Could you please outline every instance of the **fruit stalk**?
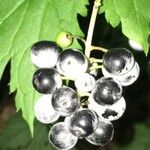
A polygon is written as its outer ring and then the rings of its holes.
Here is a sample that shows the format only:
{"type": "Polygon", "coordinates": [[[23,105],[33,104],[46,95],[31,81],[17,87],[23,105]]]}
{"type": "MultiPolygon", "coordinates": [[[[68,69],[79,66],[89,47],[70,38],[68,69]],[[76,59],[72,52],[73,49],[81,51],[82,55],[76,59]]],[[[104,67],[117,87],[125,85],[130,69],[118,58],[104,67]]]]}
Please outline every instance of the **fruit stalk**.
{"type": "Polygon", "coordinates": [[[93,8],[91,17],[88,31],[87,36],[87,37],[85,45],[85,54],[89,59],[90,55],[90,49],[92,41],[93,32],[94,28],[97,15],[98,10],[100,5],[101,5],[101,0],[95,0],[93,8]]]}

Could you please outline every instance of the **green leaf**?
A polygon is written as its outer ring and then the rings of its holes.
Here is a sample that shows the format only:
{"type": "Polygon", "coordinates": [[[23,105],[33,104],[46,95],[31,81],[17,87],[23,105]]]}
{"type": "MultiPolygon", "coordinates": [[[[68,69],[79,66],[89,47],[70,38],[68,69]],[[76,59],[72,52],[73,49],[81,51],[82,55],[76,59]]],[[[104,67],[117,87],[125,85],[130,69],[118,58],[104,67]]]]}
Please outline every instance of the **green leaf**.
{"type": "Polygon", "coordinates": [[[26,150],[55,150],[48,140],[48,132],[49,130],[46,125],[42,124],[37,121],[35,121],[35,128],[34,133],[35,133],[33,138],[31,139],[30,140],[30,144],[28,145],[26,150]]]}
{"type": "Polygon", "coordinates": [[[12,148],[17,148],[19,146],[25,146],[27,142],[28,143],[31,139],[31,136],[29,131],[28,128],[27,124],[25,122],[22,118],[21,115],[17,114],[15,114],[6,124],[5,128],[0,132],[0,149],[3,148],[1,149],[12,148]]]}
{"type": "Polygon", "coordinates": [[[150,146],[150,126],[149,126],[145,124],[139,124],[137,125],[136,125],[135,129],[135,133],[133,141],[128,145],[124,146],[119,146],[115,149],[118,150],[148,150],[150,146]]]}
{"type": "Polygon", "coordinates": [[[148,36],[150,33],[150,11],[149,7],[150,5],[150,1],[148,0],[103,0],[103,4],[102,9],[105,13],[106,20],[114,27],[115,27],[121,22],[122,27],[122,31],[128,38],[133,40],[141,44],[143,47],[145,53],[147,56],[149,48],[147,38],[148,40],[148,36]]]}
{"type": "MultiPolygon", "coordinates": [[[[0,78],[8,61],[11,60],[11,72],[10,91],[12,92],[17,91],[16,100],[16,104],[17,110],[22,110],[23,118],[28,122],[32,135],[33,133],[33,125],[34,117],[33,107],[36,100],[39,95],[32,87],[32,77],[34,72],[36,68],[31,64],[30,57],[30,49],[31,45],[40,40],[55,40],[57,35],[61,31],[67,31],[75,35],[83,36],[83,34],[79,27],[77,17],[77,13],[78,13],[84,16],[87,14],[87,10],[85,6],[88,4],[88,0],[80,0],[80,2],[76,0],[44,0],[40,1],[34,0],[19,0],[15,1],[5,0],[1,0],[0,3],[0,65],[0,78]]],[[[78,48],[81,46],[75,41],[71,47],[78,48]]]]}
{"type": "Polygon", "coordinates": [[[47,126],[42,124],[37,121],[35,123],[34,137],[32,138],[28,129],[28,126],[24,119],[21,117],[21,113],[17,113],[7,122],[6,126],[0,133],[0,149],[10,149],[8,148],[14,149],[18,149],[18,147],[23,147],[27,150],[49,150],[55,150],[51,145],[48,140],[48,130],[47,126]]]}

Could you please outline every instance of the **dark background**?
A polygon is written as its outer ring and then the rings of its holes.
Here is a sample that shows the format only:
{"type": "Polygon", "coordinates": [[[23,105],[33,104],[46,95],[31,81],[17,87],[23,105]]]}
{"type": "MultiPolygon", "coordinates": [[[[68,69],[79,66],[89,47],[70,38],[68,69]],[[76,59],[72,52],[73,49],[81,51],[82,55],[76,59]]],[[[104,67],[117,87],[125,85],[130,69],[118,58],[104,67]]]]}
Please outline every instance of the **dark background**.
{"type": "MultiPolygon", "coordinates": [[[[137,81],[132,85],[124,88],[124,96],[126,100],[127,106],[125,113],[122,118],[118,120],[113,122],[115,130],[114,138],[112,142],[106,146],[102,147],[93,146],[84,140],[79,140],[76,146],[76,149],[83,150],[127,150],[133,149],[142,150],[149,150],[150,148],[150,136],[150,85],[149,87],[150,81],[150,55],[145,56],[144,52],[140,52],[135,50],[130,47],[128,43],[128,39],[122,34],[121,29],[121,23],[117,28],[113,28],[105,21],[104,14],[100,14],[97,18],[93,39],[93,45],[104,47],[108,49],[116,47],[125,47],[131,50],[140,66],[140,75],[137,81]],[[135,137],[139,135],[141,137],[135,137]]],[[[7,124],[14,114],[16,114],[15,109],[14,101],[15,93],[9,94],[9,86],[8,86],[10,79],[10,63],[8,63],[2,77],[0,81],[0,140],[5,140],[5,141],[9,140],[10,136],[16,141],[15,138],[18,134],[17,127],[15,127],[15,123],[13,124],[14,126],[13,130],[16,130],[16,133],[11,133],[5,132],[6,129],[11,127],[7,124]],[[3,135],[7,134],[7,136],[3,135]]],[[[29,149],[28,144],[32,141],[31,137],[27,136],[28,140],[24,140],[21,145],[14,143],[14,145],[8,145],[4,142],[3,144],[6,146],[1,145],[0,150],[13,149],[29,149]],[[27,143],[24,142],[28,141],[27,143]]],[[[88,13],[88,17],[85,18],[81,16],[77,16],[82,30],[86,35],[90,18],[92,7],[92,1],[90,1],[90,6],[87,6],[89,10],[88,13]]],[[[18,117],[17,124],[21,123],[26,124],[19,114],[14,117],[18,117]]],[[[102,56],[102,53],[98,52],[93,52],[92,55],[95,56],[102,56]]],[[[29,131],[27,125],[22,126],[27,134],[29,134],[29,131]]],[[[35,148],[33,145],[32,149],[43,150],[42,148],[35,148]]],[[[44,144],[47,145],[49,144],[46,139],[44,144]]]]}

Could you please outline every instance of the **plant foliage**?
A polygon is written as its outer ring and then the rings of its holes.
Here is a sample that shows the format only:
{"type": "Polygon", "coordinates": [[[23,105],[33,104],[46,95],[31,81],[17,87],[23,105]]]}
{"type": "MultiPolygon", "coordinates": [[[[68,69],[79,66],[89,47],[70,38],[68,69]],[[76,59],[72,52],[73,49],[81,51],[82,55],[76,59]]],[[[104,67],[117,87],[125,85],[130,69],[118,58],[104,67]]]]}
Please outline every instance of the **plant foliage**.
{"type": "MultiPolygon", "coordinates": [[[[55,40],[57,35],[61,31],[67,31],[75,35],[84,36],[79,26],[77,18],[77,13],[83,16],[87,16],[87,10],[86,5],[88,5],[88,0],[80,0],[80,2],[77,0],[44,0],[40,1],[34,0],[19,0],[15,1],[7,0],[1,0],[0,3],[0,76],[1,78],[6,65],[10,60],[11,64],[11,71],[10,92],[17,91],[16,98],[16,106],[17,110],[21,110],[24,118],[28,124],[32,134],[34,129],[33,127],[34,117],[33,107],[39,95],[32,87],[32,77],[34,72],[36,68],[31,64],[30,57],[30,48],[32,44],[40,40],[55,40]]],[[[115,28],[121,21],[122,28],[122,32],[129,38],[141,43],[143,47],[146,54],[148,53],[148,47],[147,38],[150,32],[150,8],[149,10],[150,0],[125,0],[121,1],[117,0],[103,0],[101,9],[105,14],[107,21],[115,28]]],[[[79,44],[75,41],[71,47],[80,48],[79,44]]]]}

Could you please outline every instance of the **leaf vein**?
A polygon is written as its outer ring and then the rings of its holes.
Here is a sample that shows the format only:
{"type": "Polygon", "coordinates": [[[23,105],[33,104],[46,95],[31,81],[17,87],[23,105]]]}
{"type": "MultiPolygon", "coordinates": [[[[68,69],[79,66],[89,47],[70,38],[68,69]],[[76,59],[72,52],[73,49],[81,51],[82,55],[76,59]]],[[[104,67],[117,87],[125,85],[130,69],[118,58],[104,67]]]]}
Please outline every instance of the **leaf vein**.
{"type": "Polygon", "coordinates": [[[140,23],[139,19],[140,21],[138,14],[137,15],[138,9],[138,8],[135,0],[133,0],[134,5],[135,7],[136,13],[136,17],[137,21],[140,31],[140,33],[142,33],[142,29],[140,23]]]}
{"type": "MultiPolygon", "coordinates": [[[[8,12],[8,16],[7,14],[5,18],[2,18],[4,19],[0,21],[0,25],[2,25],[14,12],[18,10],[17,9],[27,0],[23,1],[16,7],[9,13],[8,12]]],[[[1,1],[0,0],[0,2],[1,2],[1,1]]]]}
{"type": "Polygon", "coordinates": [[[29,48],[30,47],[26,48],[26,49],[23,53],[20,59],[20,62],[18,62],[19,64],[17,72],[18,82],[18,86],[20,90],[22,93],[23,94],[25,94],[22,89],[21,87],[21,83],[19,82],[21,82],[20,78],[19,73],[21,66],[24,55],[25,57],[26,52],[29,48]]]}
{"type": "MultiPolygon", "coordinates": [[[[11,55],[11,50],[12,50],[13,45],[15,38],[16,37],[17,33],[19,31],[19,29],[23,21],[23,19],[22,20],[19,25],[18,28],[16,29],[16,31],[14,31],[14,35],[12,37],[13,40],[12,40],[10,48],[3,57],[0,61],[2,61],[5,57],[7,57],[7,55],[9,55],[10,52],[10,55],[11,55]]],[[[25,12],[26,12],[26,9],[25,12]]],[[[25,14],[23,15],[24,16],[25,14]]],[[[22,3],[23,4],[23,3],[22,3]]],[[[23,17],[22,17],[23,18],[23,17]]],[[[11,57],[12,57],[12,56],[11,57]]]]}
{"type": "Polygon", "coordinates": [[[43,25],[43,23],[46,11],[48,7],[48,3],[49,3],[48,1],[45,5],[44,10],[43,8],[43,13],[41,19],[39,31],[39,35],[38,36],[40,40],[40,38],[43,25]]]}

